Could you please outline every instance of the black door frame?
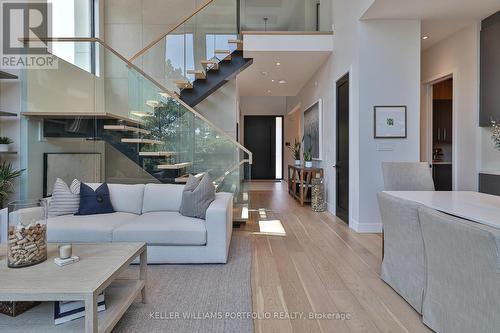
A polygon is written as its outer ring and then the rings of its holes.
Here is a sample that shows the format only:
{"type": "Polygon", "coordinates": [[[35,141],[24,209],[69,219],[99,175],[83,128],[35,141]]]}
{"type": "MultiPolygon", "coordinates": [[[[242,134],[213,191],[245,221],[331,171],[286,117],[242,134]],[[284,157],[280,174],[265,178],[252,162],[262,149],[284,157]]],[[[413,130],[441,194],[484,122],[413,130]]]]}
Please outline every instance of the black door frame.
{"type": "MultiPolygon", "coordinates": [[[[282,115],[244,115],[243,120],[243,125],[245,129],[245,125],[246,119],[248,117],[258,117],[277,118],[281,118],[282,129],[281,144],[282,147],[281,152],[282,150],[281,159],[281,178],[277,178],[269,179],[271,181],[275,180],[276,181],[280,181],[285,179],[284,174],[285,176],[284,163],[284,153],[286,146],[285,148],[284,137],[284,116],[282,115]]],[[[247,171],[249,172],[245,172],[245,179],[248,180],[252,180],[251,175],[251,171],[247,171]]],[[[245,144],[245,130],[243,130],[243,138],[245,144]]]]}
{"type": "Polygon", "coordinates": [[[348,207],[346,211],[339,209],[339,184],[338,178],[339,176],[339,168],[337,164],[339,159],[339,150],[338,148],[340,140],[339,121],[339,104],[338,91],[339,87],[347,83],[349,88],[348,97],[348,125],[350,125],[350,72],[348,72],[336,81],[336,87],[335,91],[336,99],[336,157],[335,164],[336,194],[336,201],[335,203],[336,215],[346,223],[349,224],[349,209],[351,204],[350,199],[350,185],[351,185],[349,180],[350,176],[349,164],[350,160],[350,132],[348,126],[348,132],[347,167],[347,174],[348,190],[347,197],[348,207]]]}

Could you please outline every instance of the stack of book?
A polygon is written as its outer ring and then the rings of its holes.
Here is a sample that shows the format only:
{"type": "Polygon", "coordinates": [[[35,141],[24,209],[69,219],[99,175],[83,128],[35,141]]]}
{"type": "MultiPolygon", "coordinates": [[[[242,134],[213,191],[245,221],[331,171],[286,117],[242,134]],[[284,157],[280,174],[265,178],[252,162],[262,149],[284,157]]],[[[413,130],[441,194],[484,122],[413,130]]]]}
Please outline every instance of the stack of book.
{"type": "MultiPolygon", "coordinates": [[[[84,301],[54,301],[55,306],[54,313],[54,317],[55,325],[59,325],[66,322],[80,318],[85,317],[85,306],[84,301]]],[[[106,308],[104,293],[101,293],[97,298],[97,311],[100,312],[105,310],[106,308]]]]}

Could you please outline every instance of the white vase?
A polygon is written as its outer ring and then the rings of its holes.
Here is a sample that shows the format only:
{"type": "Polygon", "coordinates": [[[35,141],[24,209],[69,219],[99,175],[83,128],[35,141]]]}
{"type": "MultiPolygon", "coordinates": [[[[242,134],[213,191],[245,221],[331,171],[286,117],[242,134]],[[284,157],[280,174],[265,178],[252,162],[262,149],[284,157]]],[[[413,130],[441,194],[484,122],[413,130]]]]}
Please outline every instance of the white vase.
{"type": "Polygon", "coordinates": [[[305,161],[305,167],[307,168],[311,168],[312,166],[312,161],[305,161]]]}
{"type": "Polygon", "coordinates": [[[295,160],[295,164],[296,166],[300,166],[301,164],[301,160],[295,160]]]}
{"type": "Polygon", "coordinates": [[[7,144],[0,144],[0,152],[8,152],[9,150],[9,145],[7,144]]]}

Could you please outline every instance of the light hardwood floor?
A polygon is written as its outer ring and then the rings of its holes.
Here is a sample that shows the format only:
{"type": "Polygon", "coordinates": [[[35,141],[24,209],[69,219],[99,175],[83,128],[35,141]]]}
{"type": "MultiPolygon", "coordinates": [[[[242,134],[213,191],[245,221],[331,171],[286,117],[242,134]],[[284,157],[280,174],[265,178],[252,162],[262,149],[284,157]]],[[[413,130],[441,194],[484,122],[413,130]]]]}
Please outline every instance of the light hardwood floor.
{"type": "Polygon", "coordinates": [[[250,198],[252,208],[264,208],[265,212],[251,212],[249,223],[234,231],[246,233],[252,241],[252,286],[253,310],[259,313],[286,312],[290,313],[301,312],[307,317],[310,312],[323,313],[349,313],[351,320],[312,320],[290,319],[254,320],[255,332],[413,332],[431,332],[422,322],[420,316],[394,291],[379,278],[379,271],[381,262],[382,240],[380,234],[358,234],[350,230],[346,224],[329,213],[313,213],[309,206],[302,207],[289,196],[286,190],[286,184],[258,182],[251,184],[250,198]],[[286,236],[272,236],[259,234],[259,220],[276,220],[280,220],[286,232],[286,236]]]}

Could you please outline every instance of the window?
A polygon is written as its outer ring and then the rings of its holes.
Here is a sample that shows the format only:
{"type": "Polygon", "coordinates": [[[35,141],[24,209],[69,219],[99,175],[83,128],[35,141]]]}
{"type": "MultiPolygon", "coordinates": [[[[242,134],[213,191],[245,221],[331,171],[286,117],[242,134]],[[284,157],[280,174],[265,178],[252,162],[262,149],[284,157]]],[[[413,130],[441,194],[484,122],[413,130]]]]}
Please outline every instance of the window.
{"type": "Polygon", "coordinates": [[[215,55],[215,50],[227,50],[229,46],[228,41],[229,40],[233,39],[237,39],[237,36],[232,34],[206,34],[206,58],[208,59],[212,59],[215,55]]]}
{"type": "MultiPolygon", "coordinates": [[[[51,37],[94,37],[94,0],[47,0],[51,5],[52,11],[50,33],[51,37]]],[[[93,47],[92,43],[86,42],[54,42],[51,46],[50,52],[62,59],[89,72],[94,72],[93,67],[93,47]]]]}
{"type": "Polygon", "coordinates": [[[166,62],[167,66],[172,68],[167,68],[167,76],[171,79],[176,79],[188,76],[187,75],[186,70],[195,69],[194,62],[194,52],[193,33],[188,33],[186,34],[180,34],[168,35],[166,39],[166,62]]]}

